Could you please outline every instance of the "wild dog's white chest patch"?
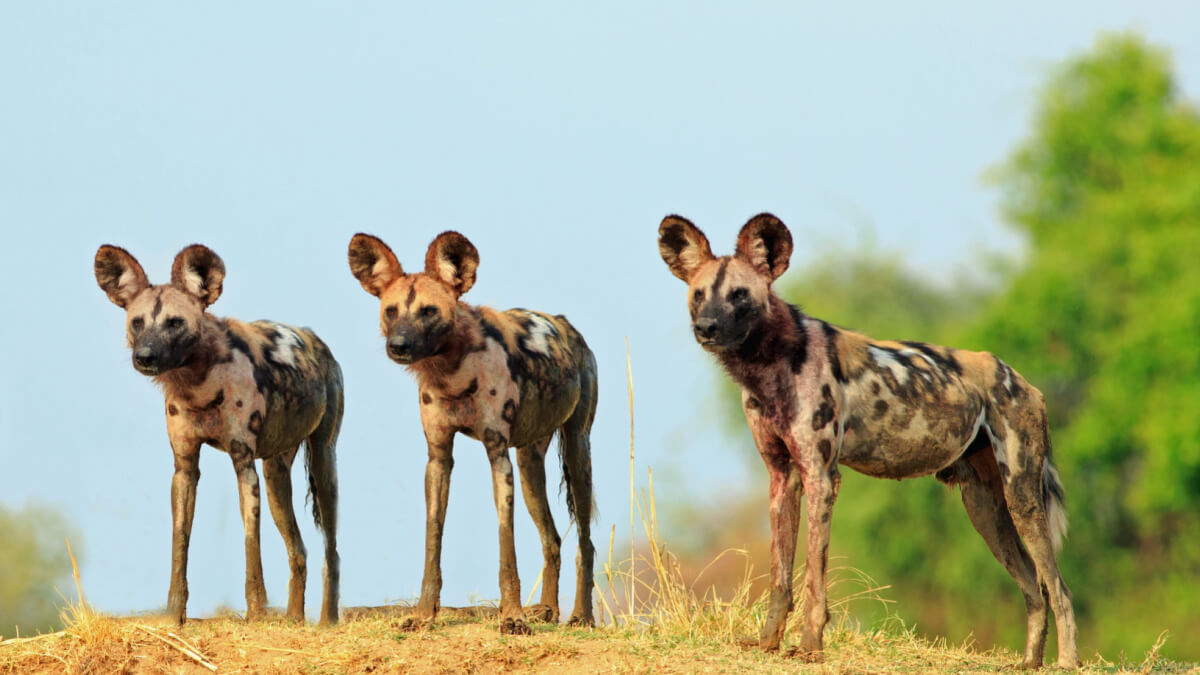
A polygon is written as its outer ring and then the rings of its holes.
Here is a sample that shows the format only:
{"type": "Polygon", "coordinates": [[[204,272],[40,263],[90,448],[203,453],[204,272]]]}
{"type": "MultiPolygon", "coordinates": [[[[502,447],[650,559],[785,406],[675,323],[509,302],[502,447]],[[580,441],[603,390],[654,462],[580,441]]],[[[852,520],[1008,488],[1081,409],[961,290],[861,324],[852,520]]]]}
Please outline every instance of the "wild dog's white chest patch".
{"type": "Polygon", "coordinates": [[[272,360],[278,363],[293,367],[297,366],[295,352],[303,346],[302,340],[294,330],[287,326],[280,324],[272,324],[278,336],[271,350],[272,360]]]}
{"type": "Polygon", "coordinates": [[[525,343],[528,350],[550,355],[549,338],[558,339],[558,331],[546,318],[532,313],[529,317],[530,323],[528,330],[529,336],[525,343]]]}

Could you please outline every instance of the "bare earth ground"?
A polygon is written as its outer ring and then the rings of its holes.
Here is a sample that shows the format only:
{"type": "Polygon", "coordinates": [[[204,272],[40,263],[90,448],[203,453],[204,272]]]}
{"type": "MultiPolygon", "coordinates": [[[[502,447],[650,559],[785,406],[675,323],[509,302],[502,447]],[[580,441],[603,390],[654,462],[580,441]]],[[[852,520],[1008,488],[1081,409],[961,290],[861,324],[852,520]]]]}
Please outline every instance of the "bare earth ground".
{"type": "MultiPolygon", "coordinates": [[[[927,642],[906,631],[860,632],[831,628],[827,633],[827,656],[825,664],[808,664],[796,659],[738,647],[727,639],[701,638],[613,628],[576,629],[535,622],[533,636],[500,636],[492,609],[444,610],[435,629],[414,633],[399,632],[401,607],[382,611],[346,609],[344,622],[335,627],[297,626],[276,618],[249,624],[236,616],[189,621],[182,629],[159,617],[112,618],[93,615],[76,616],[67,630],[48,635],[0,642],[0,672],[141,673],[490,673],[513,672],[578,673],[784,673],[993,672],[1010,669],[1020,656],[1004,650],[981,652],[970,647],[927,642]]],[[[1198,665],[1162,660],[1153,648],[1141,663],[1094,661],[1085,664],[1084,672],[1143,672],[1200,673],[1198,665]]]]}

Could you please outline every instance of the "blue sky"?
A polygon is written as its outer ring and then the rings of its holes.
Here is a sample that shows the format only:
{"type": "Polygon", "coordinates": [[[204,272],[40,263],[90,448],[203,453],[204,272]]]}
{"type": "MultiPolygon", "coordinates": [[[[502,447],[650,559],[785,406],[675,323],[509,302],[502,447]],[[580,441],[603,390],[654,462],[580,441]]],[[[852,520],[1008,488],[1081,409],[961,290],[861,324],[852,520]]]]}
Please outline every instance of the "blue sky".
{"type": "MultiPolygon", "coordinates": [[[[383,237],[409,269],[419,269],[427,243],[442,229],[459,229],[479,247],[482,263],[468,302],[564,313],[582,331],[599,358],[601,399],[592,442],[599,514],[595,542],[604,551],[612,524],[623,541],[628,535],[628,432],[624,340],[630,338],[636,387],[638,469],[671,470],[694,498],[725,493],[747,479],[748,442],[719,428],[714,366],[689,337],[683,286],[659,260],[654,234],[663,215],[680,212],[705,229],[718,253],[729,251],[739,225],[758,211],[772,210],[791,226],[797,244],[793,267],[831,250],[875,242],[936,279],[947,280],[985,251],[1018,254],[1021,242],[1005,229],[982,174],[1027,134],[1038,87],[1058,62],[1092,45],[1099,31],[1136,29],[1170,51],[1184,93],[1200,92],[1200,6],[1184,2],[1098,2],[1081,11],[1038,3],[694,3],[5,3],[0,9],[0,283],[0,501],[12,507],[33,499],[62,509],[82,534],[84,588],[95,606],[118,613],[163,606],[169,570],[171,460],[158,390],[130,367],[121,314],[95,285],[91,259],[102,242],[124,246],[141,260],[153,282],[166,281],[174,253],[193,241],[208,244],[225,259],[228,275],[214,314],[311,326],[328,342],[346,374],[347,410],[339,447],[344,607],[418,595],[423,551],[423,444],[413,380],[384,356],[375,302],[350,275],[344,254],[351,235],[361,230],[383,237]]],[[[444,605],[498,597],[496,528],[487,463],[480,444],[459,439],[446,523],[444,605]]],[[[244,605],[242,535],[232,468],[225,454],[204,450],[189,573],[192,615],[244,605]]],[[[263,519],[265,576],[273,605],[284,599],[288,567],[271,520],[263,519]]],[[[536,532],[523,510],[517,510],[518,560],[527,593],[542,562],[536,532]]],[[[308,592],[310,615],[319,603],[315,556],[308,592]]],[[[320,550],[319,534],[301,517],[309,552],[320,550]]],[[[560,531],[568,523],[561,498],[553,500],[560,531]]],[[[575,592],[567,571],[563,598],[575,592]]]]}

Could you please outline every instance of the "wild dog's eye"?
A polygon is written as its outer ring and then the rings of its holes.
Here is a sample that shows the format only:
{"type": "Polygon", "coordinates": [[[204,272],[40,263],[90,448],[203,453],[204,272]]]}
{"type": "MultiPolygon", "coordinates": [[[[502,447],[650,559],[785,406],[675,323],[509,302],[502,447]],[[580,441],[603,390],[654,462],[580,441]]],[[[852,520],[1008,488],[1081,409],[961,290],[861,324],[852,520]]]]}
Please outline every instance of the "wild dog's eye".
{"type": "Polygon", "coordinates": [[[130,326],[133,332],[139,332],[143,330],[144,326],[144,319],[141,317],[136,317],[130,321],[130,326]]]}
{"type": "Polygon", "coordinates": [[[727,296],[728,302],[736,304],[743,302],[748,298],[748,290],[742,286],[731,291],[727,296]]]}
{"type": "Polygon", "coordinates": [[[424,319],[431,318],[439,313],[436,307],[431,305],[427,305],[421,307],[419,311],[419,316],[424,319]]]}
{"type": "Polygon", "coordinates": [[[696,289],[692,295],[692,299],[694,303],[699,303],[703,301],[705,294],[702,289],[696,289]]]}
{"type": "Polygon", "coordinates": [[[386,307],[384,312],[387,319],[393,320],[397,317],[398,313],[397,307],[394,305],[390,305],[386,307]]]}
{"type": "Polygon", "coordinates": [[[180,317],[171,317],[166,320],[165,324],[167,329],[172,331],[181,329],[185,323],[184,319],[180,317]]]}

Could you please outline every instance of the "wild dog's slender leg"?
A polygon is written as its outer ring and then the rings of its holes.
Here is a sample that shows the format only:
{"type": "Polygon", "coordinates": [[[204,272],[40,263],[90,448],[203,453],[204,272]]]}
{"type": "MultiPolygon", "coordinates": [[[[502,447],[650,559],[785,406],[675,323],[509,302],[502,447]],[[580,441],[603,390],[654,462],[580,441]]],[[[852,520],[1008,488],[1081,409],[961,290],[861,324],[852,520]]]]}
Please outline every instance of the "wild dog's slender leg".
{"type": "Polygon", "coordinates": [[[598,393],[595,362],[588,351],[588,357],[580,372],[580,398],[573,413],[562,428],[562,461],[567,487],[568,508],[575,521],[578,537],[578,550],[576,558],[576,599],[569,621],[570,625],[594,626],[593,596],[594,580],[594,549],[590,533],[590,528],[593,516],[593,489],[590,453],[590,432],[595,413],[598,393]]]}
{"type": "Polygon", "coordinates": [[[172,569],[167,604],[167,612],[179,625],[184,622],[188,595],[187,572],[188,550],[195,506],[196,489],[200,474],[199,465],[200,442],[172,442],[175,468],[171,489],[171,503],[173,527],[172,546],[172,569]]]}
{"type": "Polygon", "coordinates": [[[322,604],[319,622],[322,626],[334,624],[338,621],[338,605],[340,585],[340,561],[337,551],[337,514],[338,486],[336,464],[336,440],[339,432],[343,408],[343,395],[338,370],[338,376],[327,392],[327,407],[318,428],[307,439],[306,459],[316,523],[323,533],[325,552],[324,560],[322,604]]]}
{"type": "Polygon", "coordinates": [[[807,515],[807,549],[805,574],[803,584],[804,622],[799,654],[808,660],[816,662],[823,660],[823,630],[829,619],[826,585],[828,550],[831,528],[832,509],[840,482],[836,459],[832,459],[832,439],[813,439],[812,447],[803,449],[799,454],[803,476],[807,515]]]}
{"type": "Polygon", "coordinates": [[[440,563],[443,530],[452,466],[453,432],[445,433],[425,429],[429,454],[425,474],[426,524],[425,564],[420,599],[412,615],[401,625],[401,629],[410,631],[430,625],[436,617],[440,604],[440,593],[442,582],[440,563]]]}
{"type": "Polygon", "coordinates": [[[1048,622],[1048,610],[1045,592],[1038,582],[1033,562],[1021,546],[1020,539],[1006,506],[998,466],[991,448],[985,447],[971,455],[967,461],[973,470],[973,474],[967,481],[960,484],[963,502],[972,523],[996,558],[1016,581],[1025,599],[1027,615],[1027,639],[1022,668],[1038,668],[1043,664],[1048,622]]]}
{"type": "Polygon", "coordinates": [[[262,571],[260,537],[260,487],[253,452],[246,444],[236,440],[230,443],[229,451],[238,480],[239,492],[239,500],[245,535],[245,548],[246,576],[245,589],[247,605],[246,616],[248,620],[261,618],[265,613],[266,595],[262,571]]]}
{"type": "Polygon", "coordinates": [[[759,647],[767,651],[774,651],[778,649],[783,638],[788,616],[794,607],[792,581],[799,524],[799,509],[802,492],[800,468],[788,460],[785,450],[782,455],[763,456],[767,463],[769,484],[771,541],[771,593],[768,614],[759,637],[759,647]]]}
{"type": "Polygon", "coordinates": [[[292,497],[291,469],[298,449],[263,460],[263,476],[267,491],[268,502],[272,516],[283,540],[288,554],[290,571],[287,618],[299,622],[304,622],[304,598],[306,583],[306,551],[294,512],[292,497]]]}
{"type": "Polygon", "coordinates": [[[1018,419],[1006,420],[1002,431],[995,425],[990,427],[1004,447],[1004,455],[1015,460],[1009,468],[1012,472],[1008,480],[1004,482],[1004,493],[1009,512],[1016,528],[1032,559],[1055,616],[1058,639],[1058,668],[1078,668],[1077,631],[1070,593],[1059,570],[1051,537],[1043,495],[1043,468],[1046,452],[1043,411],[1038,421],[1030,420],[1027,415],[1018,419]],[[1021,445],[1022,436],[1028,440],[1028,446],[1021,445]]]}
{"type": "Polygon", "coordinates": [[[767,651],[777,651],[783,638],[788,616],[793,608],[792,577],[799,524],[799,510],[801,491],[801,471],[793,461],[784,442],[768,430],[761,416],[758,402],[747,396],[743,396],[743,406],[755,444],[766,466],[769,481],[771,542],[771,591],[767,617],[761,630],[758,643],[760,648],[767,651]]]}
{"type": "Polygon", "coordinates": [[[524,500],[531,517],[538,529],[542,543],[544,562],[542,573],[542,590],[540,606],[541,619],[548,622],[557,623],[559,618],[560,537],[557,532],[549,505],[546,489],[545,460],[547,449],[551,441],[551,436],[537,443],[517,448],[517,463],[521,477],[521,484],[524,500]]]}
{"type": "Polygon", "coordinates": [[[527,634],[531,632],[524,620],[521,606],[520,581],[517,568],[513,527],[514,481],[512,466],[508,453],[507,440],[496,431],[489,429],[484,436],[484,443],[491,466],[494,498],[499,524],[499,543],[500,555],[499,582],[501,594],[500,603],[500,632],[506,634],[527,634]]]}

